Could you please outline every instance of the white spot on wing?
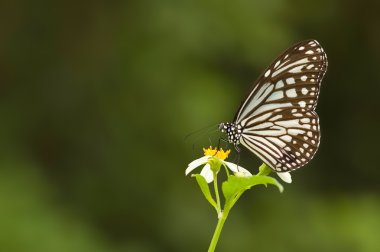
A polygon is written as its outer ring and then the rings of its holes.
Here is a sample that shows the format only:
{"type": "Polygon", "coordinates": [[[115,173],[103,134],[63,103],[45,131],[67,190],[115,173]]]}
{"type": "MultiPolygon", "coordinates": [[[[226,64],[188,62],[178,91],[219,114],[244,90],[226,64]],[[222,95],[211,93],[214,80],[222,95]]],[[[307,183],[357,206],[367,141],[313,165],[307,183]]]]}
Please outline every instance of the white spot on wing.
{"type": "Polygon", "coordinates": [[[286,81],[287,84],[294,84],[295,82],[295,80],[292,76],[291,78],[287,78],[286,81]]]}
{"type": "Polygon", "coordinates": [[[275,69],[280,63],[280,59],[279,62],[278,60],[274,66],[275,69]]]}
{"type": "Polygon", "coordinates": [[[283,135],[285,136],[281,136],[280,139],[285,140],[283,141],[290,142],[292,139],[292,137],[288,135],[283,135]]]}
{"type": "Polygon", "coordinates": [[[297,94],[295,89],[293,88],[291,89],[286,90],[286,93],[287,97],[294,98],[292,97],[297,97],[297,94]]]}
{"type": "Polygon", "coordinates": [[[304,74],[301,78],[302,81],[306,81],[307,80],[307,76],[305,75],[304,74]]]}
{"type": "Polygon", "coordinates": [[[286,128],[293,128],[291,127],[295,128],[300,127],[299,120],[300,119],[295,119],[291,120],[279,121],[275,122],[275,124],[286,128]]]}
{"type": "Polygon", "coordinates": [[[281,80],[277,82],[276,85],[276,89],[278,89],[284,87],[284,84],[282,80],[281,80]]]}
{"type": "Polygon", "coordinates": [[[274,92],[268,97],[266,101],[270,101],[277,100],[284,98],[284,96],[283,91],[277,91],[275,92],[274,92]]]}
{"type": "Polygon", "coordinates": [[[304,124],[300,126],[303,128],[306,129],[311,129],[311,125],[309,124],[304,124]]]}
{"type": "Polygon", "coordinates": [[[304,65],[300,65],[300,66],[293,68],[290,70],[289,69],[289,73],[300,73],[302,68],[304,67],[304,65]]]}
{"type": "Polygon", "coordinates": [[[296,135],[305,133],[305,131],[304,130],[296,129],[289,129],[288,132],[291,136],[292,135],[296,136],[296,135]]]}
{"type": "Polygon", "coordinates": [[[268,110],[272,110],[278,108],[289,107],[293,104],[289,103],[277,103],[275,104],[267,104],[260,106],[257,110],[253,112],[252,116],[254,116],[259,114],[263,112],[268,110]]]}
{"type": "Polygon", "coordinates": [[[264,75],[266,77],[268,77],[271,72],[270,70],[267,70],[264,75]]]}

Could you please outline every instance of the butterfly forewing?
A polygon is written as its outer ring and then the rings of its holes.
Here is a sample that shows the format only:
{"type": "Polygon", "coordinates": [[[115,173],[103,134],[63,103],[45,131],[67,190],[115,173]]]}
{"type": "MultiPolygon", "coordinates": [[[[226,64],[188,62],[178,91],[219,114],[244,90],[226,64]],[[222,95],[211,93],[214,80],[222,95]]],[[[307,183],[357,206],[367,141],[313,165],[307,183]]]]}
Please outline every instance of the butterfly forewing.
{"type": "Polygon", "coordinates": [[[240,122],[249,117],[256,116],[262,111],[271,110],[281,107],[299,107],[308,108],[314,110],[317,102],[321,80],[326,70],[327,64],[326,56],[322,48],[316,40],[309,40],[297,44],[287,50],[276,59],[264,72],[255,83],[254,87],[242,104],[235,117],[235,122],[240,122]]]}
{"type": "Polygon", "coordinates": [[[299,168],[307,163],[314,155],[318,147],[320,137],[318,116],[314,110],[316,106],[321,82],[327,67],[327,58],[322,48],[316,40],[308,40],[297,44],[287,50],[276,59],[264,72],[255,83],[253,88],[240,107],[235,117],[234,123],[242,128],[240,143],[258,156],[275,171],[287,171],[299,168]]]}

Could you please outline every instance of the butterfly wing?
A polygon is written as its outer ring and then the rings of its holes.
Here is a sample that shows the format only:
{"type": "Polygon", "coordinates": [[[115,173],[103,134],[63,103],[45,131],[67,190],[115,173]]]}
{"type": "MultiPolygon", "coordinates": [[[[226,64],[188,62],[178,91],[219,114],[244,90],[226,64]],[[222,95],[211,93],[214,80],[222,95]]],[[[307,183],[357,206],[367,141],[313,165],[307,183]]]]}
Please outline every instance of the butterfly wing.
{"type": "Polygon", "coordinates": [[[318,148],[320,138],[318,117],[315,111],[306,110],[302,108],[280,108],[273,111],[269,111],[261,116],[261,118],[252,118],[247,122],[240,140],[241,144],[254,153],[273,169],[278,172],[296,169],[303,166],[311,160],[318,148]],[[265,115],[265,121],[262,121],[265,115]]]}
{"type": "Polygon", "coordinates": [[[258,156],[275,171],[286,171],[296,169],[310,161],[318,148],[320,135],[319,130],[319,120],[315,110],[320,88],[320,84],[327,68],[327,57],[319,43],[314,40],[307,40],[294,45],[278,57],[264,72],[255,83],[253,88],[240,107],[235,117],[234,123],[242,126],[243,130],[240,143],[258,156]]]}

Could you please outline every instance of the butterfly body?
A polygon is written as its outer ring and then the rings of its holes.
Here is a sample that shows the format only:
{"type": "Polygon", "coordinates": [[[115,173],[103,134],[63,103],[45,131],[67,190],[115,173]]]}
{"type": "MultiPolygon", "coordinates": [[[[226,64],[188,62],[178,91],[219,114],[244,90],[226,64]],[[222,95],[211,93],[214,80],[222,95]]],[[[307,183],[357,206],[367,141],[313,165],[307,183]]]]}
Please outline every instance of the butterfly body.
{"type": "Polygon", "coordinates": [[[239,143],[240,145],[240,140],[242,132],[242,128],[241,125],[237,125],[233,123],[225,122],[227,123],[223,123],[219,124],[219,130],[222,132],[226,133],[228,142],[234,144],[236,147],[239,143]]]}
{"type": "Polygon", "coordinates": [[[321,82],[327,68],[327,57],[319,43],[314,40],[308,40],[299,43],[288,49],[275,60],[264,72],[255,83],[247,97],[242,103],[232,123],[221,123],[218,128],[227,134],[228,141],[236,146],[241,144],[255,154],[276,172],[285,172],[302,167],[312,159],[319,146],[320,138],[319,118],[315,111],[321,82]]]}

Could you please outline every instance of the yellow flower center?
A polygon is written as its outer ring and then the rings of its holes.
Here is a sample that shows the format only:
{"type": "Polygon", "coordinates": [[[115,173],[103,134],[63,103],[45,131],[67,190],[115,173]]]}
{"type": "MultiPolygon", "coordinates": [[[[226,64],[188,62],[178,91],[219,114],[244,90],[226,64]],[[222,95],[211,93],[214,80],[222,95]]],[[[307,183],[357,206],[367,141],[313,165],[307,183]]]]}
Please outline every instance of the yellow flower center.
{"type": "Polygon", "coordinates": [[[216,156],[221,159],[224,160],[227,158],[228,158],[229,153],[230,155],[230,150],[228,150],[224,151],[221,147],[220,149],[217,153],[216,156]]]}
{"type": "Polygon", "coordinates": [[[213,149],[211,146],[207,149],[203,148],[204,154],[206,156],[214,156],[217,152],[217,148],[213,149]]]}
{"type": "Polygon", "coordinates": [[[213,149],[211,146],[207,149],[203,148],[204,154],[206,156],[215,156],[220,159],[223,160],[225,160],[227,158],[231,151],[229,150],[224,151],[221,147],[218,151],[216,147],[213,149]]]}

